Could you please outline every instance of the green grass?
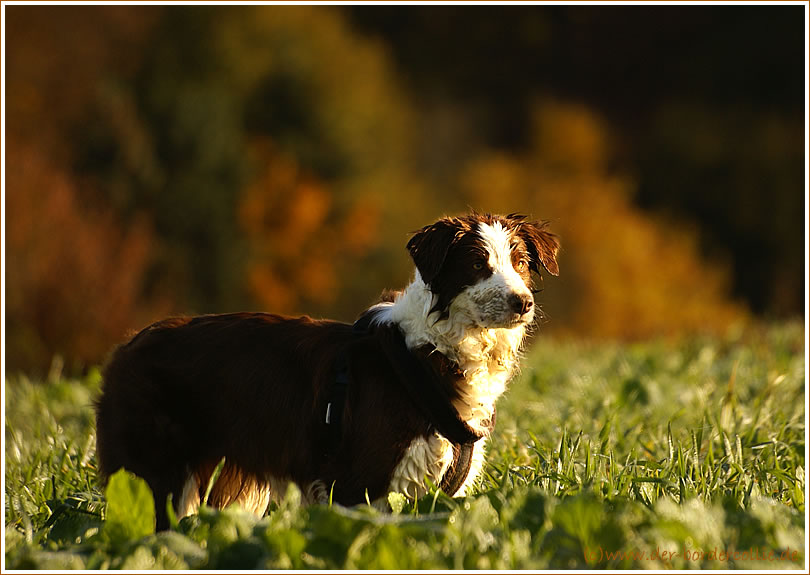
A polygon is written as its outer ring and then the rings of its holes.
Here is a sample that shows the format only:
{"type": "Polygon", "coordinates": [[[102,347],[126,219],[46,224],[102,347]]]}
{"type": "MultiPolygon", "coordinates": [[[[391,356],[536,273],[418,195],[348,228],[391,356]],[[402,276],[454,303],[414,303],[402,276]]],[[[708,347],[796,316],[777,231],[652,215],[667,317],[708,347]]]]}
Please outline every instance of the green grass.
{"type": "Polygon", "coordinates": [[[541,337],[528,351],[521,374],[501,402],[486,473],[474,494],[455,500],[436,490],[414,504],[392,495],[393,514],[382,514],[369,507],[303,506],[295,488],[262,521],[236,508],[220,511],[204,508],[199,515],[183,519],[171,532],[152,533],[149,494],[139,480],[123,475],[105,498],[96,485],[92,400],[100,384],[97,371],[80,380],[52,377],[37,383],[18,376],[6,381],[5,568],[289,568],[346,569],[738,568],[793,569],[804,566],[805,500],[805,367],[803,326],[780,324],[721,337],[625,345],[551,341],[541,337]]]}

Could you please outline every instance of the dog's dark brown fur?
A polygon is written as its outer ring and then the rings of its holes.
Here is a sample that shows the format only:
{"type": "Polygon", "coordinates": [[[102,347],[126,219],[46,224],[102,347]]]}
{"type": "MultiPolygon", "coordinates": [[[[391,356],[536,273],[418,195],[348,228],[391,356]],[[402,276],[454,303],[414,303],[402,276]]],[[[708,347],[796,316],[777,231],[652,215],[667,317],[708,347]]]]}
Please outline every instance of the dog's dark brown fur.
{"type": "MultiPolygon", "coordinates": [[[[346,506],[384,497],[394,478],[410,477],[414,461],[455,493],[470,469],[470,449],[465,449],[467,464],[462,478],[456,471],[460,446],[475,446],[479,474],[483,460],[483,439],[494,426],[494,399],[488,395],[483,417],[469,415],[485,401],[469,397],[471,366],[481,361],[502,390],[511,374],[526,325],[516,322],[518,337],[507,339],[498,356],[460,360],[459,350],[430,330],[449,316],[450,303],[462,292],[495,274],[487,262],[487,245],[477,231],[482,224],[510,231],[507,257],[512,259],[511,284],[497,283],[503,317],[526,317],[533,312],[529,270],[539,271],[541,266],[556,276],[558,239],[541,224],[517,215],[501,216],[472,214],[463,218],[444,218],[416,233],[407,245],[419,273],[404,291],[385,294],[382,303],[367,310],[362,330],[343,323],[256,313],[243,313],[168,319],[149,326],[115,351],[104,371],[102,394],[97,403],[97,449],[102,479],[123,467],[146,479],[155,497],[158,529],[169,526],[165,506],[168,495],[189,514],[204,493],[215,466],[224,457],[227,463],[208,500],[216,508],[291,481],[305,489],[316,487],[346,506]],[[452,464],[431,452],[408,450],[412,446],[430,442],[443,442],[441,454],[456,453],[452,464]],[[342,417],[328,425],[325,420],[328,402],[340,404],[342,417]],[[372,316],[381,318],[400,305],[408,312],[396,321],[371,321],[372,316]],[[405,345],[403,324],[421,336],[411,349],[405,345]],[[337,379],[348,377],[345,398],[333,399],[337,379]],[[469,412],[465,421],[456,410],[459,404],[469,412]],[[438,314],[423,315],[431,305],[438,314]],[[439,354],[437,340],[446,348],[439,354]]],[[[267,498],[261,497],[251,507],[259,513],[267,498]]]]}
{"type": "Polygon", "coordinates": [[[202,490],[212,470],[224,455],[229,464],[213,489],[210,501],[219,507],[233,500],[245,481],[261,484],[268,474],[306,485],[319,478],[334,488],[334,500],[346,504],[358,503],[384,495],[392,472],[401,455],[415,437],[430,432],[430,423],[413,404],[405,389],[400,386],[378,338],[353,334],[352,326],[341,323],[254,313],[242,313],[167,320],[148,327],[118,349],[104,372],[105,390],[97,404],[98,452],[103,477],[123,467],[146,479],[154,492],[160,527],[167,526],[163,503],[171,492],[176,503],[190,472],[196,473],[202,490]],[[324,417],[328,391],[335,379],[334,362],[340,353],[347,354],[352,382],[347,392],[339,452],[331,456],[323,453],[329,439],[324,417]]]}

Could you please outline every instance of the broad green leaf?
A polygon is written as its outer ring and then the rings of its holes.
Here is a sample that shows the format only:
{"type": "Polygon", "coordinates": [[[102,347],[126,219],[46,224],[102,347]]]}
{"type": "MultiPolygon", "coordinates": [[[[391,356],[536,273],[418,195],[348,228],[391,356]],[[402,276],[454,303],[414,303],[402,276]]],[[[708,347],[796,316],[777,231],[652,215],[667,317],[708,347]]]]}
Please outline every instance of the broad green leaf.
{"type": "Polygon", "coordinates": [[[112,543],[123,543],[130,540],[138,539],[155,532],[155,512],[153,496],[150,489],[144,480],[125,470],[121,469],[110,477],[106,492],[107,504],[106,519],[104,530],[112,543]]]}

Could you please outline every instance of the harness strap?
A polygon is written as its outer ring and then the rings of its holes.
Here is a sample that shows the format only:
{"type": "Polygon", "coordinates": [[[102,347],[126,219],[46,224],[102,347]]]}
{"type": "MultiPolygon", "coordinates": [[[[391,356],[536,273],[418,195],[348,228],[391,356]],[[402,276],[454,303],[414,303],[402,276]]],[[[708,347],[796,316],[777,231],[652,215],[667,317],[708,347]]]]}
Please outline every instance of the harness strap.
{"type": "MultiPolygon", "coordinates": [[[[463,484],[469,474],[471,467],[474,444],[484,436],[461,419],[451,402],[446,389],[442,386],[441,377],[430,364],[428,360],[430,353],[423,350],[415,354],[408,350],[401,332],[396,326],[379,326],[374,331],[381,340],[383,350],[389,361],[396,366],[400,382],[413,398],[415,403],[432,423],[430,427],[451,441],[453,448],[453,461],[441,480],[439,487],[448,495],[453,496],[463,484]]],[[[329,431],[326,443],[325,457],[333,456],[338,450],[341,440],[341,424],[349,381],[348,358],[345,352],[338,355],[335,365],[335,379],[329,393],[324,417],[324,421],[329,431]]],[[[369,328],[369,318],[361,317],[354,325],[354,333],[358,335],[368,334],[369,328]]],[[[494,413],[485,428],[491,432],[494,427],[495,417],[494,413]]]]}
{"type": "Polygon", "coordinates": [[[324,421],[330,431],[328,435],[325,456],[336,453],[342,438],[341,429],[342,416],[346,400],[347,389],[349,384],[348,365],[345,355],[341,354],[337,359],[335,380],[329,392],[324,421]]]}
{"type": "MultiPolygon", "coordinates": [[[[414,403],[436,430],[453,443],[474,443],[484,435],[472,429],[459,415],[452,403],[451,391],[430,361],[430,353],[422,348],[417,354],[407,348],[404,337],[396,325],[381,325],[375,332],[382,344],[382,348],[387,358],[396,368],[400,383],[410,396],[414,403]]],[[[454,377],[463,378],[460,372],[454,377]]]]}
{"type": "MultiPolygon", "coordinates": [[[[324,418],[324,422],[330,432],[326,440],[326,447],[323,457],[328,458],[336,453],[342,439],[341,426],[348,386],[350,381],[348,369],[348,354],[344,351],[337,355],[335,362],[335,380],[329,391],[324,418]]],[[[368,323],[359,320],[353,324],[353,333],[357,336],[366,334],[368,330],[368,323]]]]}
{"type": "MultiPolygon", "coordinates": [[[[453,460],[450,466],[443,476],[439,486],[441,490],[452,497],[464,483],[469,474],[471,468],[473,448],[475,442],[462,443],[464,444],[453,443],[453,460]]],[[[490,432],[494,429],[495,421],[495,413],[493,410],[493,414],[486,427],[490,432]]]]}
{"type": "Polygon", "coordinates": [[[447,471],[442,478],[439,486],[442,491],[452,497],[457,492],[468,476],[472,461],[473,443],[467,443],[463,444],[453,444],[453,461],[447,471]]]}

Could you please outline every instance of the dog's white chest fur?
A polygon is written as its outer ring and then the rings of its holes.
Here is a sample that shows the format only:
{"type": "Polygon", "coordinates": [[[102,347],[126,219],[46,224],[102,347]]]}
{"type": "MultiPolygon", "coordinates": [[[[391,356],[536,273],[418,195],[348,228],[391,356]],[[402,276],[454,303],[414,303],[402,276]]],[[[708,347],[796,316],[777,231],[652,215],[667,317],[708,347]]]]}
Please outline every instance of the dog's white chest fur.
{"type": "MultiPolygon", "coordinates": [[[[481,328],[469,326],[463,308],[464,298],[452,303],[448,320],[437,322],[428,315],[433,302],[433,295],[417,273],[415,279],[394,303],[381,304],[377,321],[396,323],[404,333],[408,347],[413,348],[428,343],[435,346],[437,351],[457,363],[464,377],[459,389],[459,398],[452,403],[459,415],[472,429],[485,434],[473,447],[469,472],[454,496],[463,496],[479,476],[484,466],[487,435],[495,410],[495,402],[505,390],[517,364],[518,353],[525,334],[525,328],[522,324],[511,328],[481,328]]],[[[426,493],[425,476],[437,486],[453,462],[453,444],[437,432],[430,436],[414,439],[394,471],[389,490],[403,493],[417,499],[426,493]]]]}

